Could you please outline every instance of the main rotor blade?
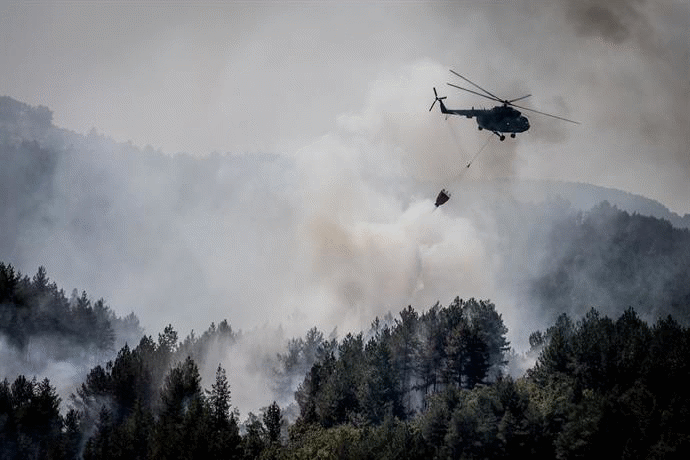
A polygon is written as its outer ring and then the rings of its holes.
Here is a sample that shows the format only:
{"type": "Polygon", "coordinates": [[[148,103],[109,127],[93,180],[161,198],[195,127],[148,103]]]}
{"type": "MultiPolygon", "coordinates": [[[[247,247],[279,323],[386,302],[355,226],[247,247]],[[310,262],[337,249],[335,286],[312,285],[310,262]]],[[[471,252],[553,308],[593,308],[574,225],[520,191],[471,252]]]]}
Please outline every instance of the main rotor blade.
{"type": "Polygon", "coordinates": [[[448,85],[471,93],[491,100],[502,103],[503,101],[499,99],[491,97],[469,89],[461,87],[457,85],[451,83],[447,83],[448,85]]]}
{"type": "Polygon", "coordinates": [[[491,96],[496,100],[503,102],[503,100],[498,97],[485,89],[474,83],[468,79],[456,72],[451,69],[450,68],[450,72],[457,76],[476,87],[477,88],[491,96]]]}
{"type": "Polygon", "coordinates": [[[533,109],[521,106],[514,104],[509,104],[512,105],[521,109],[526,110],[550,117],[569,122],[576,124],[580,124],[580,122],[579,122],[562,117],[550,114],[533,109]]]}
{"type": "Polygon", "coordinates": [[[511,104],[516,101],[522,100],[532,96],[533,95],[529,94],[525,96],[524,96],[514,99],[507,101],[510,105],[511,104]]]}
{"type": "Polygon", "coordinates": [[[433,108],[437,100],[434,100],[429,110],[431,113],[431,111],[433,108]]]}

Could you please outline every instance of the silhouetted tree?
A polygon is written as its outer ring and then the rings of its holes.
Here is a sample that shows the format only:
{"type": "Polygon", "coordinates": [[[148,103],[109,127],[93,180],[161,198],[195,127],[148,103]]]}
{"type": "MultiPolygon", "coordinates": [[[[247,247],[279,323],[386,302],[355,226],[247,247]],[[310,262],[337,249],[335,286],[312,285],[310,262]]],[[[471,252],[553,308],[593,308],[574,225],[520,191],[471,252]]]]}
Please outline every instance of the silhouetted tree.
{"type": "Polygon", "coordinates": [[[184,428],[191,423],[190,417],[194,418],[196,424],[203,415],[201,406],[202,394],[200,384],[201,380],[197,366],[191,358],[187,358],[184,362],[178,364],[171,369],[165,379],[165,383],[161,392],[161,399],[162,405],[159,418],[154,435],[153,454],[155,458],[178,458],[181,452],[186,452],[190,449],[194,450],[195,446],[184,445],[185,436],[193,434],[184,432],[184,428]],[[189,417],[186,413],[191,409],[195,409],[189,417]]]}
{"type": "Polygon", "coordinates": [[[102,406],[98,418],[94,435],[87,441],[83,454],[84,460],[92,460],[108,459],[113,457],[113,440],[115,429],[110,412],[106,406],[102,406]]]}
{"type": "Polygon", "coordinates": [[[375,336],[370,339],[365,348],[365,356],[366,364],[360,381],[358,385],[358,397],[362,413],[370,423],[378,424],[382,422],[388,414],[398,417],[404,417],[404,411],[401,391],[397,381],[392,355],[390,348],[391,338],[390,330],[387,326],[377,332],[375,336]]]}
{"type": "Polygon", "coordinates": [[[410,306],[400,312],[400,319],[396,319],[391,335],[391,348],[393,361],[398,375],[399,392],[403,395],[404,406],[406,411],[411,411],[411,390],[413,382],[414,372],[414,360],[417,353],[419,340],[418,339],[417,328],[419,316],[417,312],[410,306]]]}
{"type": "Polygon", "coordinates": [[[280,444],[281,438],[281,433],[283,420],[280,408],[275,401],[267,407],[263,415],[263,423],[264,425],[268,443],[272,445],[280,444]]]}
{"type": "Polygon", "coordinates": [[[73,408],[67,412],[64,418],[64,430],[62,451],[65,459],[70,460],[77,460],[79,457],[82,434],[82,429],[80,421],[81,418],[78,411],[73,408]]]}
{"type": "Polygon", "coordinates": [[[416,370],[420,380],[419,387],[423,392],[425,396],[438,391],[443,380],[444,364],[447,358],[445,347],[446,336],[448,331],[445,325],[444,318],[441,312],[440,303],[436,304],[420,316],[420,343],[418,353],[417,366],[416,370]]]}
{"type": "Polygon", "coordinates": [[[235,414],[231,412],[231,394],[225,371],[219,363],[216,373],[215,383],[212,384],[212,389],[208,394],[208,402],[209,408],[211,436],[209,440],[210,448],[210,456],[213,458],[232,458],[239,455],[239,445],[241,441],[239,434],[239,430],[235,414]]]}
{"type": "Polygon", "coordinates": [[[244,425],[246,430],[246,433],[242,440],[242,448],[244,459],[254,459],[259,458],[263,450],[266,448],[264,430],[265,429],[259,417],[249,411],[248,417],[244,425]]]}

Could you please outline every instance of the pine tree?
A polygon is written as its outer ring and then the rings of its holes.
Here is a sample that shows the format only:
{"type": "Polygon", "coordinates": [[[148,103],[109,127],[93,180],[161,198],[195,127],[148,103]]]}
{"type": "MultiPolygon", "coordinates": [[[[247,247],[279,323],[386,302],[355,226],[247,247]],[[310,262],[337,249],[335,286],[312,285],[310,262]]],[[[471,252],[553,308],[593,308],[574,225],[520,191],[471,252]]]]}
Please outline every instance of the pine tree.
{"type": "Polygon", "coordinates": [[[34,287],[34,289],[40,293],[47,291],[49,278],[48,279],[46,267],[40,265],[37,272],[32,279],[34,287]]]}
{"type": "Polygon", "coordinates": [[[500,376],[507,362],[506,355],[509,349],[509,344],[506,337],[508,330],[504,324],[501,315],[497,312],[494,304],[487,301],[478,301],[471,299],[463,305],[463,314],[470,327],[470,361],[476,364],[477,368],[475,372],[477,383],[483,382],[488,376],[492,381],[500,376]]]}
{"type": "Polygon", "coordinates": [[[163,403],[162,416],[177,419],[181,418],[189,401],[194,398],[200,398],[202,394],[200,384],[201,378],[196,364],[189,356],[185,361],[172,368],[165,380],[164,388],[161,393],[161,399],[163,403]]]}
{"type": "Polygon", "coordinates": [[[402,418],[404,414],[402,403],[402,396],[396,383],[396,379],[390,347],[390,330],[387,326],[377,332],[376,336],[371,338],[365,348],[366,367],[358,389],[358,395],[362,412],[369,422],[376,424],[381,423],[387,415],[391,415],[402,418]]]}
{"type": "Polygon", "coordinates": [[[333,349],[335,346],[335,342],[325,342],[319,349],[319,359],[314,363],[295,393],[295,399],[300,409],[300,416],[298,420],[298,424],[306,424],[319,423],[326,427],[330,423],[332,410],[326,402],[325,404],[326,397],[325,393],[332,375],[335,371],[336,360],[333,349]]]}
{"type": "Polygon", "coordinates": [[[83,454],[84,460],[96,460],[112,458],[113,439],[114,429],[111,413],[104,404],[101,408],[96,426],[96,430],[93,436],[88,440],[83,454]]]}
{"type": "Polygon", "coordinates": [[[184,446],[185,435],[184,427],[189,424],[189,418],[185,418],[189,408],[195,408],[195,415],[199,415],[202,410],[198,407],[202,400],[202,391],[200,385],[201,380],[197,366],[189,356],[185,361],[172,368],[166,377],[164,386],[161,392],[161,401],[162,405],[158,422],[156,427],[153,446],[153,456],[160,459],[178,458],[180,453],[190,449],[194,450],[197,446],[184,446]]]}
{"type": "Polygon", "coordinates": [[[81,439],[82,435],[81,428],[80,414],[76,409],[72,408],[67,413],[64,418],[64,426],[63,443],[62,447],[63,455],[66,460],[75,460],[79,457],[81,439]]]}
{"type": "Polygon", "coordinates": [[[418,343],[417,328],[419,316],[417,312],[410,306],[400,312],[400,319],[396,319],[392,332],[392,354],[399,380],[399,390],[402,395],[406,411],[411,412],[411,391],[413,376],[415,357],[418,352],[418,343]]]}
{"type": "Polygon", "coordinates": [[[420,344],[417,363],[416,372],[421,382],[420,387],[426,397],[430,392],[434,393],[439,390],[439,386],[442,381],[442,374],[443,364],[446,358],[444,344],[447,332],[443,321],[443,317],[440,311],[440,303],[436,304],[420,316],[420,344]]]}
{"type": "Polygon", "coordinates": [[[158,348],[161,353],[168,356],[172,355],[175,351],[177,347],[178,335],[170,323],[169,325],[165,327],[163,333],[159,333],[158,338],[158,348]]]}
{"type": "Polygon", "coordinates": [[[266,431],[267,440],[270,445],[275,445],[280,444],[282,424],[283,422],[281,411],[277,403],[275,401],[267,407],[263,415],[263,423],[266,431]]]}
{"type": "Polygon", "coordinates": [[[259,417],[249,411],[248,417],[244,425],[246,429],[246,433],[242,439],[242,448],[245,459],[255,459],[260,458],[261,453],[266,447],[264,440],[265,429],[259,417]]]}
{"type": "Polygon", "coordinates": [[[216,378],[209,396],[209,402],[214,429],[221,429],[225,427],[229,421],[230,417],[230,405],[231,393],[229,384],[227,378],[225,369],[219,363],[216,373],[216,378]]]}
{"type": "Polygon", "coordinates": [[[556,378],[560,375],[566,374],[570,369],[572,361],[572,352],[571,339],[574,332],[574,326],[569,316],[564,313],[557,318],[556,323],[547,330],[544,340],[546,344],[538,358],[535,366],[528,371],[528,375],[539,384],[544,384],[549,380],[556,378]]]}
{"type": "Polygon", "coordinates": [[[216,373],[216,379],[208,396],[208,401],[210,416],[210,429],[212,434],[209,440],[210,448],[210,456],[213,458],[231,458],[237,455],[241,439],[239,435],[239,430],[235,416],[231,411],[231,395],[230,386],[227,379],[225,369],[219,364],[216,373]]]}

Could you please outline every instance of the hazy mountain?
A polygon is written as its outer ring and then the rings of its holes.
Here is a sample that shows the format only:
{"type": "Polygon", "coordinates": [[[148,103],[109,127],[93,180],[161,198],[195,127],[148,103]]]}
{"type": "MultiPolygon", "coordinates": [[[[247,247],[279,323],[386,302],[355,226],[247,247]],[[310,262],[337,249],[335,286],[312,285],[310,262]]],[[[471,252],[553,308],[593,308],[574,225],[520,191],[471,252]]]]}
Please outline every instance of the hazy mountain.
{"type": "Polygon", "coordinates": [[[510,187],[517,198],[526,201],[542,201],[559,196],[570,202],[573,207],[582,210],[588,210],[603,201],[607,201],[618,208],[629,213],[636,213],[669,221],[676,228],[690,228],[690,213],[681,216],[671,211],[665,206],[657,201],[627,192],[615,189],[598,186],[590,184],[544,180],[506,180],[506,186],[510,187]]]}
{"type": "MultiPolygon", "coordinates": [[[[401,175],[381,178],[375,170],[361,172],[366,190],[338,190],[325,183],[332,174],[343,175],[349,167],[316,164],[320,157],[293,158],[272,154],[213,154],[199,158],[184,154],[167,155],[150,147],[141,149],[129,143],[118,143],[93,129],[86,136],[53,126],[51,110],[4,97],[0,99],[0,205],[4,218],[0,223],[0,260],[31,274],[42,264],[66,290],[77,286],[93,295],[102,296],[122,315],[134,310],[147,328],[159,329],[170,322],[198,330],[227,315],[236,324],[253,326],[266,319],[313,318],[322,327],[334,327],[329,323],[334,315],[355,328],[369,316],[381,315],[404,304],[429,305],[462,293],[490,296],[515,313],[506,317],[514,333],[524,321],[523,302],[532,303],[533,280],[544,280],[553,274],[555,250],[572,244],[553,237],[554,229],[604,201],[624,212],[663,219],[676,228],[690,228],[690,215],[678,216],[659,203],[637,195],[593,185],[542,180],[507,179],[460,181],[452,188],[452,199],[433,215],[431,202],[438,192],[435,186],[401,175]],[[313,297],[315,289],[331,296],[328,310],[313,297]],[[390,205],[400,207],[403,218],[391,221],[390,205]],[[330,168],[324,177],[309,176],[324,167],[330,168]],[[282,304],[289,298],[297,307],[265,307],[282,304]],[[269,315],[259,313],[261,308],[271,308],[269,315]]],[[[540,317],[543,305],[531,309],[532,319],[520,335],[542,327],[559,312],[555,306],[547,317],[540,317]]],[[[588,295],[588,302],[601,303],[612,296],[592,278],[598,295],[588,295]]]]}
{"type": "MultiPolygon", "coordinates": [[[[434,210],[435,186],[406,177],[362,173],[363,190],[322,184],[335,175],[348,174],[348,167],[327,165],[329,173],[314,178],[300,161],[275,154],[213,154],[200,158],[118,143],[94,130],[85,136],[55,127],[48,108],[35,108],[6,97],[0,101],[0,255],[5,280],[0,314],[7,324],[0,334],[0,355],[5,359],[3,391],[15,399],[23,386],[45,394],[57,411],[59,401],[48,383],[9,383],[13,375],[37,373],[49,376],[62,396],[69,393],[94,363],[113,354],[119,328],[128,331],[128,344],[110,365],[93,367],[75,400],[86,408],[82,420],[86,438],[96,425],[102,427],[86,450],[96,457],[111,416],[119,423],[141,410],[155,413],[160,395],[170,391],[175,378],[191,381],[199,409],[204,403],[200,385],[221,387],[226,368],[236,407],[245,413],[274,400],[308,423],[341,423],[355,405],[379,423],[390,409],[404,418],[426,406],[418,388],[444,388],[452,379],[465,390],[499,371],[481,363],[483,333],[477,325],[494,325],[500,336],[498,349],[505,351],[508,342],[520,352],[533,331],[547,330],[529,344],[548,348],[548,340],[561,328],[572,335],[570,317],[588,317],[574,329],[610,335],[613,322],[598,312],[645,330],[638,318],[681,335],[686,331],[665,316],[671,315],[682,325],[690,319],[690,215],[676,216],[660,203],[633,194],[592,185],[549,181],[493,180],[459,182],[453,187],[451,201],[434,210]],[[148,335],[137,345],[132,335],[140,332],[137,316],[118,317],[131,311],[144,318],[149,332],[162,322],[182,330],[227,317],[225,321],[179,343],[174,327],[167,326],[156,342],[148,335]],[[408,358],[423,339],[430,363],[439,354],[470,350],[465,357],[415,376],[408,358]],[[363,386],[352,395],[352,366],[339,360],[352,355],[369,366],[397,367],[404,377],[368,381],[369,368],[358,369],[363,386]],[[134,388],[116,383],[125,377],[139,379],[149,407],[137,408],[132,392],[107,396],[112,413],[99,402],[112,388],[134,388]],[[463,314],[459,298],[445,310],[436,300],[451,293],[467,298],[490,293],[491,301],[469,302],[473,307],[463,314]],[[332,407],[326,396],[342,390],[347,396],[335,414],[309,408],[332,407]],[[109,300],[92,303],[85,291],[68,298],[53,279],[68,289],[77,286],[109,300]],[[267,322],[268,317],[281,327],[266,326],[236,333],[230,325],[267,322]],[[355,401],[360,397],[379,401],[378,391],[389,395],[389,409],[355,401]],[[285,317],[308,334],[303,341],[282,328],[285,317]],[[368,343],[355,331],[376,318],[368,343]],[[318,329],[325,325],[335,331],[326,341],[318,329]],[[312,384],[316,380],[329,382],[325,394],[312,384]],[[488,313],[497,321],[479,321],[476,312],[488,313]],[[390,392],[390,382],[403,382],[398,395],[390,392]],[[396,318],[385,314],[413,303],[396,318]],[[444,323],[455,324],[455,333],[449,335],[444,323]],[[299,388],[299,410],[291,398],[299,388]],[[290,300],[303,308],[290,310],[290,300]],[[335,329],[345,336],[339,344],[335,329]]],[[[526,370],[518,354],[510,355],[512,374],[526,370]]],[[[247,431],[264,429],[252,413],[246,423],[247,431]]],[[[549,380],[551,370],[538,377],[549,380]]],[[[318,154],[305,160],[319,162],[318,154]]]]}

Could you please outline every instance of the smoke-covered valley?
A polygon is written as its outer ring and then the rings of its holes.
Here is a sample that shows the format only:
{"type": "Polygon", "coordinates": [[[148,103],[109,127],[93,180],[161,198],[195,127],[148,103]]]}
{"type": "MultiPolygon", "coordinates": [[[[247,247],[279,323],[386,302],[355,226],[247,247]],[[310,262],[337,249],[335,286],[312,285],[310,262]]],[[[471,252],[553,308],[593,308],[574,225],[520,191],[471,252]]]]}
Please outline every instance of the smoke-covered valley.
{"type": "MultiPolygon", "coordinates": [[[[197,356],[205,382],[212,381],[218,362],[228,369],[235,402],[243,414],[276,400],[287,406],[305,369],[277,385],[275,370],[290,338],[303,336],[310,327],[341,336],[348,332],[367,331],[371,322],[410,305],[422,312],[436,303],[447,304],[456,296],[492,299],[505,320],[513,349],[524,353],[530,333],[547,327],[563,311],[577,317],[593,306],[614,317],[632,305],[645,320],[653,321],[668,314],[687,322],[690,250],[686,216],[677,216],[659,203],[627,193],[584,184],[491,178],[491,169],[479,169],[475,176],[448,173],[444,182],[430,180],[429,164],[412,174],[406,153],[348,131],[349,119],[341,133],[325,136],[292,158],[271,154],[214,154],[204,157],[166,153],[116,142],[96,130],[84,136],[52,125],[50,111],[5,97],[0,99],[3,215],[0,259],[30,277],[43,265],[52,281],[68,292],[75,289],[106,301],[112,319],[122,322],[109,349],[77,348],[58,334],[29,334],[28,349],[2,338],[3,377],[21,373],[50,377],[65,396],[80,383],[93,365],[111,358],[126,341],[134,347],[143,332],[154,337],[169,323],[184,337],[225,319],[239,335],[230,344],[205,347],[205,356],[197,356]],[[454,192],[450,202],[435,210],[432,199],[442,184],[454,192]]],[[[497,141],[485,159],[505,153],[497,141]]],[[[76,306],[77,291],[68,303],[76,306]]],[[[513,363],[517,373],[525,365],[513,363]]]]}
{"type": "Polygon", "coordinates": [[[115,324],[112,348],[75,347],[64,320],[33,330],[24,347],[8,334],[0,339],[0,377],[21,373],[55,378],[62,395],[80,383],[94,363],[109,359],[125,341],[133,348],[142,333],[155,337],[170,323],[184,339],[226,319],[239,336],[231,347],[209,347],[202,371],[205,383],[212,379],[218,363],[230,370],[235,404],[244,413],[277,399],[286,404],[300,374],[277,395],[270,371],[290,340],[315,327],[326,335],[368,330],[372,321],[411,305],[420,312],[458,297],[492,299],[507,325],[510,343],[518,353],[526,350],[530,332],[548,327],[563,312],[578,316],[594,306],[613,317],[632,305],[650,323],[667,314],[687,323],[690,178],[688,112],[688,4],[677,0],[557,1],[544,6],[522,1],[459,5],[453,2],[407,3],[217,3],[194,6],[168,5],[12,3],[0,5],[0,123],[0,261],[31,279],[43,266],[56,289],[65,289],[56,302],[65,311],[104,299],[102,314],[115,324]],[[487,139],[473,121],[426,112],[435,86],[451,108],[481,107],[483,100],[447,88],[450,67],[508,99],[531,93],[528,106],[580,121],[577,127],[531,113],[529,132],[501,144],[494,137],[471,168],[465,167],[487,139]],[[451,191],[451,201],[436,210],[432,201],[442,187],[451,191]]]}
{"type": "Polygon", "coordinates": [[[688,117],[690,5],[682,0],[559,0],[548,3],[518,0],[509,2],[86,2],[0,2],[0,458],[269,458],[314,458],[324,453],[355,458],[533,458],[659,457],[690,450],[687,416],[690,285],[690,122],[688,117]],[[450,68],[505,99],[517,98],[527,107],[580,122],[576,126],[523,109],[531,128],[504,142],[477,127],[477,121],[428,111],[435,89],[449,109],[490,108],[493,102],[445,85],[457,82],[450,68]],[[442,188],[451,200],[436,209],[433,201],[442,188]]]}

